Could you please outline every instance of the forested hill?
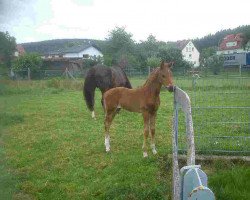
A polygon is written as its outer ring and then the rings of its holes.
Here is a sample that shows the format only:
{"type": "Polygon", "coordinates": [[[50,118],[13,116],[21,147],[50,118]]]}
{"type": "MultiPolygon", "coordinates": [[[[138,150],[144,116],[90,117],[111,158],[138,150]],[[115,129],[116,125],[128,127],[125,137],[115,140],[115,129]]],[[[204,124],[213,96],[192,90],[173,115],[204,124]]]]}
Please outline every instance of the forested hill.
{"type": "Polygon", "coordinates": [[[240,26],[236,28],[232,29],[228,29],[219,31],[214,34],[210,34],[204,37],[198,39],[198,38],[193,40],[194,43],[199,50],[200,51],[205,48],[217,46],[221,39],[222,39],[227,35],[231,34],[242,33],[245,35],[246,39],[246,41],[250,39],[250,25],[243,25],[245,26],[240,26]]]}
{"type": "Polygon", "coordinates": [[[44,54],[54,51],[66,49],[66,48],[78,45],[82,45],[88,43],[94,44],[98,46],[100,48],[102,48],[104,41],[99,40],[85,39],[56,39],[52,40],[49,40],[37,42],[25,43],[20,44],[24,47],[25,51],[29,53],[34,52],[41,54],[41,55],[44,54]]]}
{"type": "MultiPolygon", "coordinates": [[[[45,54],[54,51],[60,50],[77,45],[83,45],[81,44],[91,43],[97,45],[103,52],[105,45],[106,41],[101,40],[83,39],[57,39],[53,40],[50,40],[38,42],[26,43],[21,44],[24,48],[26,52],[36,52],[40,54],[45,54]]],[[[232,29],[228,29],[219,31],[214,34],[210,34],[204,37],[195,39],[193,41],[196,46],[201,53],[201,50],[205,48],[217,46],[221,39],[223,39],[226,35],[231,34],[241,33],[245,34],[246,38],[246,41],[250,39],[250,25],[245,25],[232,29]]],[[[186,38],[179,38],[182,39],[188,39],[186,38]]]]}

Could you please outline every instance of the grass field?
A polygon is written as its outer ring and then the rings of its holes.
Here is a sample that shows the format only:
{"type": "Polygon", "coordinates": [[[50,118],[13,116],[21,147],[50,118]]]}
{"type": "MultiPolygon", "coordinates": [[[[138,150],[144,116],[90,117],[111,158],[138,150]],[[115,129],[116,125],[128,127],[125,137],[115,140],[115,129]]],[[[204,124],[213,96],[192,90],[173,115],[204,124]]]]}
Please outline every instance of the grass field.
{"type": "MultiPolygon", "coordinates": [[[[161,105],[157,116],[156,133],[156,143],[158,150],[158,155],[154,156],[150,153],[147,159],[142,158],[143,123],[141,115],[124,111],[115,117],[111,130],[111,153],[106,155],[104,146],[103,121],[104,116],[100,102],[100,92],[96,92],[96,100],[97,120],[93,121],[90,114],[85,105],[81,90],[81,82],[62,81],[54,79],[48,81],[14,82],[2,80],[0,90],[0,157],[0,199],[171,199],[171,161],[167,156],[171,151],[171,139],[173,104],[173,94],[162,90],[161,97],[161,105]]],[[[218,199],[224,200],[237,199],[241,200],[248,199],[250,193],[247,188],[250,188],[249,182],[250,172],[249,164],[240,162],[232,163],[228,161],[215,161],[211,163],[204,163],[204,169],[209,175],[210,186],[214,191],[218,199]]],[[[143,80],[132,79],[133,86],[141,85],[143,80]]],[[[190,86],[190,82],[180,82],[187,91],[190,86]]]]}

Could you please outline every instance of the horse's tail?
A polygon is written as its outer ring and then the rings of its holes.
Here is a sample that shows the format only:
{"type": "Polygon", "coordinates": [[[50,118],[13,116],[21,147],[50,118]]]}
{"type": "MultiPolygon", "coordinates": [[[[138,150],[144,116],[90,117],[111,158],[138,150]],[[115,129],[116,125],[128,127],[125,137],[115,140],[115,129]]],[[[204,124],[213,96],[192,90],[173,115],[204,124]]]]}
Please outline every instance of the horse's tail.
{"type": "Polygon", "coordinates": [[[85,79],[84,85],[83,88],[83,93],[86,103],[87,106],[90,111],[94,111],[94,98],[96,86],[94,74],[95,73],[91,70],[89,70],[85,79]]]}
{"type": "Polygon", "coordinates": [[[123,74],[125,79],[125,83],[124,87],[131,89],[132,89],[132,86],[124,70],[122,68],[121,70],[123,74]]]}
{"type": "Polygon", "coordinates": [[[132,86],[130,82],[126,76],[127,80],[125,84],[125,88],[126,87],[130,89],[132,89],[132,86]]]}

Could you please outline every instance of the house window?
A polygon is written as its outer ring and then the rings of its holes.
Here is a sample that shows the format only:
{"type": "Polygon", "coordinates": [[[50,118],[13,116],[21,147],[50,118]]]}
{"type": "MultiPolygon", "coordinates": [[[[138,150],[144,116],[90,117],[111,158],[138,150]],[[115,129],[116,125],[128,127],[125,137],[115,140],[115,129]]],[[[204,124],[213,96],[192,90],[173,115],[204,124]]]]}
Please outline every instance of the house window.
{"type": "Polygon", "coordinates": [[[194,51],[194,47],[192,47],[192,51],[194,51]]]}
{"type": "Polygon", "coordinates": [[[196,64],[196,61],[194,61],[194,64],[196,64]]]}
{"type": "Polygon", "coordinates": [[[226,47],[230,47],[237,46],[237,42],[227,42],[226,45],[226,47]]]}
{"type": "Polygon", "coordinates": [[[192,54],[189,54],[189,58],[192,58],[192,54]]]}
{"type": "Polygon", "coordinates": [[[89,55],[87,54],[83,54],[83,58],[89,58],[89,55]]]}
{"type": "Polygon", "coordinates": [[[186,47],[186,52],[188,52],[188,47],[186,47]]]}

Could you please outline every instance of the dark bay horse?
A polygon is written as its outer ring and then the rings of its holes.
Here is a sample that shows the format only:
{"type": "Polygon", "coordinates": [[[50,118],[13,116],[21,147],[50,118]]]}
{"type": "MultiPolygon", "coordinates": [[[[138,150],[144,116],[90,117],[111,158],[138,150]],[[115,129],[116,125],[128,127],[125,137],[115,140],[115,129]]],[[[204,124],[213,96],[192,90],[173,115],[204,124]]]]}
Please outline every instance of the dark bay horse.
{"type": "Polygon", "coordinates": [[[155,146],[155,123],[157,111],[160,104],[160,98],[159,96],[162,85],[166,86],[171,93],[173,90],[173,81],[171,69],[173,64],[171,61],[170,63],[162,62],[160,66],[153,71],[143,86],[139,88],[135,89],[128,89],[123,87],[119,87],[108,90],[104,95],[104,99],[105,121],[104,120],[105,128],[105,140],[106,152],[110,152],[110,138],[109,131],[112,121],[115,116],[117,108],[123,108],[129,111],[133,112],[142,113],[143,118],[144,122],[144,133],[143,152],[143,156],[146,157],[148,156],[147,151],[147,139],[150,131],[151,139],[151,146],[153,154],[157,153],[155,146]]]}
{"type": "MultiPolygon", "coordinates": [[[[95,118],[94,105],[95,100],[94,102],[95,89],[98,88],[102,91],[102,97],[104,93],[105,92],[110,89],[116,87],[121,87],[132,88],[131,84],[128,79],[124,71],[119,67],[108,67],[104,65],[100,65],[93,66],[87,73],[84,84],[83,89],[83,94],[88,108],[92,113],[92,118],[95,118]]],[[[102,98],[102,105],[103,103],[103,96],[102,98]]]]}

